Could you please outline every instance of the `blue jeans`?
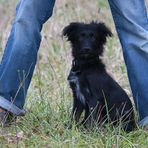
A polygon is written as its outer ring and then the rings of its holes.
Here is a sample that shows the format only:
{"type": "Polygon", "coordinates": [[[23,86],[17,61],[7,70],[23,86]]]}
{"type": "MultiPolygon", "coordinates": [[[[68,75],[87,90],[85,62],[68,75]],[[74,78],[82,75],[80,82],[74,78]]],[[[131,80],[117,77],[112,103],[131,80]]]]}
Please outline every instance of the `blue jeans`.
{"type": "Polygon", "coordinates": [[[11,33],[4,51],[4,53],[0,66],[0,107],[4,108],[12,113],[17,116],[23,115],[25,112],[23,109],[25,99],[27,92],[33,73],[36,63],[38,50],[40,45],[41,40],[41,36],[40,31],[41,33],[42,26],[52,14],[53,9],[55,1],[56,0],[20,0],[20,1],[17,6],[15,19],[12,28],[11,33]]]}
{"type": "Polygon", "coordinates": [[[134,99],[137,109],[139,113],[140,120],[144,118],[148,117],[148,21],[146,9],[144,0],[108,0],[110,5],[116,28],[121,44],[123,48],[123,53],[127,69],[129,81],[130,83],[134,99]]]}

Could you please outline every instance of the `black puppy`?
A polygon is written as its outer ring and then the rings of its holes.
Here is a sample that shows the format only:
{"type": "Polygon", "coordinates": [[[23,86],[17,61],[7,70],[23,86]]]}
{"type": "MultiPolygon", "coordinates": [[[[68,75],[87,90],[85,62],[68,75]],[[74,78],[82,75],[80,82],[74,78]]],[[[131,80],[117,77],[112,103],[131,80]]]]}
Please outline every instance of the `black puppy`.
{"type": "Polygon", "coordinates": [[[100,58],[103,52],[103,47],[106,42],[107,37],[113,36],[111,32],[103,23],[99,23],[93,22],[89,24],[81,23],[74,22],[64,28],[63,34],[71,44],[72,48],[72,52],[73,60],[72,67],[68,79],[71,88],[73,93],[73,103],[72,116],[76,122],[79,122],[80,116],[85,109],[85,113],[84,120],[81,122],[90,126],[94,121],[100,124],[109,122],[113,124],[113,125],[117,125],[121,124],[122,127],[127,131],[131,131],[135,126],[134,114],[132,104],[124,90],[120,87],[118,83],[114,81],[112,77],[106,72],[105,67],[100,58]]]}

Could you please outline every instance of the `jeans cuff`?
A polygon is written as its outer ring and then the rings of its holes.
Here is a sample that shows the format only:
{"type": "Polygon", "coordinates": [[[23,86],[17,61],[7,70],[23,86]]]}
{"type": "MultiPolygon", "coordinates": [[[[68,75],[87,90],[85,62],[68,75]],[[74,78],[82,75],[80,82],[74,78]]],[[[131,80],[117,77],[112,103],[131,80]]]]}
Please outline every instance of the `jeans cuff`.
{"type": "Polygon", "coordinates": [[[1,96],[0,97],[0,107],[1,107],[6,110],[10,112],[14,115],[17,116],[21,116],[25,115],[25,110],[24,109],[20,109],[15,105],[11,102],[1,96]]]}
{"type": "Polygon", "coordinates": [[[148,126],[148,116],[147,116],[139,122],[139,126],[142,127],[148,126]]]}

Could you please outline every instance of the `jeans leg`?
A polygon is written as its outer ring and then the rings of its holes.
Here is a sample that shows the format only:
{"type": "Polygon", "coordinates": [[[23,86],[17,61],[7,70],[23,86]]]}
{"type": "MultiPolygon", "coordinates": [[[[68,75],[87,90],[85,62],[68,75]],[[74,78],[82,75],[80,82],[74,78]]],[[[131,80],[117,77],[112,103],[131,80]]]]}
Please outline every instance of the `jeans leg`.
{"type": "Polygon", "coordinates": [[[56,0],[21,0],[18,5],[16,11],[16,15],[12,28],[4,53],[1,63],[0,70],[0,106],[5,109],[17,115],[21,114],[21,110],[23,113],[23,108],[27,91],[31,80],[36,63],[38,50],[40,45],[41,40],[41,36],[40,31],[41,33],[42,26],[48,19],[52,14],[53,9],[55,1],[56,0]],[[18,113],[19,108],[20,109],[20,113],[18,113]]]}
{"type": "MultiPolygon", "coordinates": [[[[14,26],[16,25],[13,24],[12,26],[11,33],[8,39],[4,52],[1,63],[0,64],[0,76],[1,78],[2,70],[2,65],[5,65],[7,61],[9,55],[10,55],[12,47],[11,49],[11,47],[13,42],[14,36],[13,38],[14,34],[14,29],[15,31],[14,26]]],[[[17,12],[20,5],[21,1],[20,1],[17,6],[16,8],[16,12],[17,12]]],[[[16,14],[17,16],[17,13],[16,14]]]]}
{"type": "Polygon", "coordinates": [[[129,79],[134,99],[137,109],[139,113],[140,119],[142,119],[147,116],[148,116],[148,21],[146,9],[144,0],[108,0],[110,5],[117,32],[119,36],[120,41],[123,48],[123,53],[127,69],[129,79]]]}

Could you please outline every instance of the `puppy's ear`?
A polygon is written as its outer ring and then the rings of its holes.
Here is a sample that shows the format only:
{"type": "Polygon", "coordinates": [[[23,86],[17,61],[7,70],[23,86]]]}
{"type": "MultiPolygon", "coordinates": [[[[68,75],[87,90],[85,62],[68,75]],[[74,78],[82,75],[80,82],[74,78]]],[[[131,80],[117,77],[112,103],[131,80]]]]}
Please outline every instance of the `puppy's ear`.
{"type": "Polygon", "coordinates": [[[112,37],[113,35],[109,28],[107,27],[106,26],[104,23],[98,23],[97,26],[98,35],[99,35],[100,44],[104,45],[106,42],[107,37],[112,37]]]}
{"type": "Polygon", "coordinates": [[[66,37],[68,41],[73,41],[75,37],[75,32],[76,32],[78,27],[78,23],[72,22],[74,23],[71,23],[63,29],[62,35],[66,37]]]}

